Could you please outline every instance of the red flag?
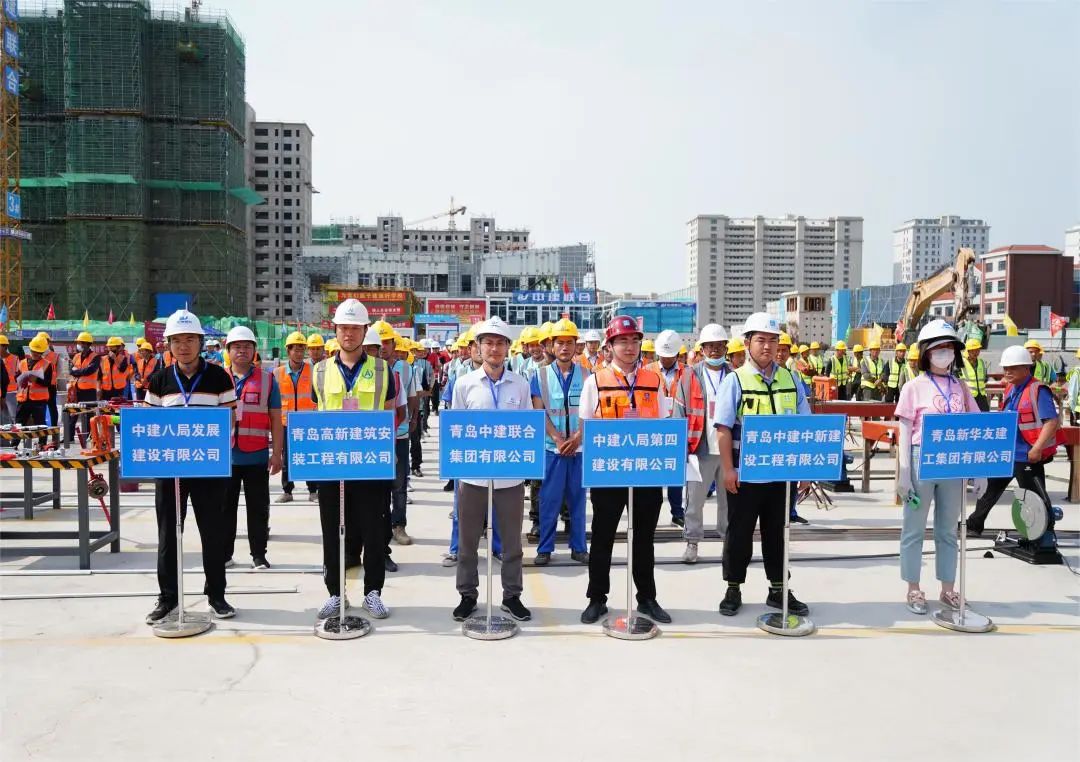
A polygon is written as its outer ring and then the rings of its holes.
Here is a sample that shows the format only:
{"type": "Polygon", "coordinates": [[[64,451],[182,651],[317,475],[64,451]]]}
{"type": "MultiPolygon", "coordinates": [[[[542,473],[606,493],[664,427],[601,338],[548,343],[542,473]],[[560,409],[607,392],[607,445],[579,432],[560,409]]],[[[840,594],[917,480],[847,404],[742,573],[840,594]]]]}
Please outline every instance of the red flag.
{"type": "Polygon", "coordinates": [[[113,324],[114,320],[114,315],[112,310],[110,308],[107,321],[109,325],[113,324]]]}
{"type": "Polygon", "coordinates": [[[562,290],[565,296],[566,295],[570,294],[572,289],[570,287],[566,279],[562,283],[562,290]]]}
{"type": "Polygon", "coordinates": [[[1054,336],[1068,325],[1068,318],[1056,314],[1051,311],[1050,316],[1050,332],[1051,336],[1054,336]]]}
{"type": "Polygon", "coordinates": [[[55,316],[55,312],[53,303],[50,303],[47,313],[46,319],[51,321],[56,319],[55,316]]]}

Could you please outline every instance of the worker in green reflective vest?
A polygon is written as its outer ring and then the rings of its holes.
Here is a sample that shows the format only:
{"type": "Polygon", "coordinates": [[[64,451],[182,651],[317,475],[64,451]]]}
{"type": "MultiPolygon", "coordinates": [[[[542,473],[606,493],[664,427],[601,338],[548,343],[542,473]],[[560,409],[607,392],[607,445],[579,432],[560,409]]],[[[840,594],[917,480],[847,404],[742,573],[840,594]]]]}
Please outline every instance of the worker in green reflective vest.
{"type": "Polygon", "coordinates": [[[1040,343],[1033,339],[1028,341],[1024,344],[1024,348],[1028,350],[1031,357],[1034,363],[1033,375],[1035,379],[1047,385],[1054,384],[1057,375],[1050,364],[1042,359],[1043,355],[1043,350],[1040,343]]]}
{"type": "Polygon", "coordinates": [[[982,347],[981,343],[978,339],[970,338],[965,345],[966,350],[963,367],[958,369],[960,378],[967,384],[981,412],[989,412],[990,408],[986,389],[987,373],[985,361],[979,357],[982,347]]]}
{"type": "Polygon", "coordinates": [[[835,355],[830,362],[827,375],[835,381],[838,399],[843,400],[849,399],[848,390],[848,383],[851,373],[851,360],[846,354],[847,347],[845,342],[841,340],[834,345],[835,355]]]}
{"type": "Polygon", "coordinates": [[[902,385],[902,376],[905,369],[907,346],[901,342],[896,344],[894,358],[888,362],[885,372],[885,386],[884,401],[893,403],[898,402],[899,390],[902,385]]]}
{"type": "MultiPolygon", "coordinates": [[[[1070,418],[1070,424],[1075,426],[1080,418],[1080,363],[1070,369],[1066,377],[1068,394],[1067,402],[1066,406],[1069,412],[1070,418]]],[[[1077,360],[1080,360],[1080,348],[1076,353],[1077,360]]]]}
{"type": "Polygon", "coordinates": [[[885,388],[885,363],[880,357],[880,341],[871,341],[867,347],[868,357],[864,357],[860,365],[860,398],[865,401],[870,400],[878,401],[882,400],[885,388]]]}

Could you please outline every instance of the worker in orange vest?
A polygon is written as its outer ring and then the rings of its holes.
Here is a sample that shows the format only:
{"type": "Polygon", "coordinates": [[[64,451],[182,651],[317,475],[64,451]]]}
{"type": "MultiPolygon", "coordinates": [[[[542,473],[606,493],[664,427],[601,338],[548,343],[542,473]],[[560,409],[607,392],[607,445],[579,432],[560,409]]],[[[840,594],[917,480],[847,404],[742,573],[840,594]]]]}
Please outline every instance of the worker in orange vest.
{"type": "Polygon", "coordinates": [[[109,338],[106,344],[107,352],[102,359],[102,381],[103,397],[121,398],[130,399],[129,389],[129,380],[134,374],[134,368],[130,358],[127,354],[123,340],[118,337],[114,336],[109,338]]]}
{"type": "MultiPolygon", "coordinates": [[[[273,370],[281,394],[282,423],[286,428],[285,438],[287,442],[287,416],[290,411],[315,411],[317,407],[312,395],[312,365],[306,362],[307,339],[301,332],[294,332],[286,338],[286,347],[287,361],[273,370]]],[[[283,493],[275,502],[283,503],[292,502],[293,485],[288,476],[288,458],[284,458],[282,467],[281,478],[283,493]]],[[[307,482],[309,502],[317,502],[317,482],[307,482]]]]}
{"type": "MultiPolygon", "coordinates": [[[[611,364],[588,378],[582,388],[579,410],[580,418],[665,418],[670,416],[670,403],[663,377],[639,364],[643,335],[633,317],[617,315],[606,328],[606,341],[612,352],[611,364]]],[[[628,503],[628,488],[595,488],[590,491],[593,510],[591,550],[589,564],[588,606],[580,617],[584,624],[596,623],[607,611],[606,601],[610,586],[610,567],[615,534],[623,512],[628,503]]],[[[663,498],[661,487],[635,488],[633,509],[635,530],[632,574],[637,588],[638,611],[656,622],[671,623],[671,617],[656,601],[653,540],[663,498]]]]}
{"type": "Polygon", "coordinates": [[[52,381],[52,365],[45,356],[49,348],[48,341],[39,335],[29,342],[30,356],[20,361],[16,379],[18,408],[16,415],[16,422],[21,425],[45,425],[52,381]]]}
{"type": "Polygon", "coordinates": [[[159,368],[159,358],[154,354],[153,347],[147,340],[141,340],[135,362],[135,373],[133,379],[136,399],[142,401],[145,396],[150,376],[159,368]]]}
{"type": "Polygon", "coordinates": [[[16,380],[18,373],[19,358],[10,351],[10,342],[6,335],[0,334],[0,361],[6,374],[6,381],[4,393],[0,401],[0,423],[8,425],[14,422],[17,413],[16,380]]]}
{"type": "Polygon", "coordinates": [[[49,362],[51,370],[51,380],[49,400],[47,406],[49,414],[48,419],[52,425],[57,425],[59,421],[59,416],[57,404],[57,386],[59,374],[59,354],[54,350],[51,337],[46,331],[40,331],[37,336],[44,338],[48,346],[47,350],[43,353],[43,357],[49,362]]]}

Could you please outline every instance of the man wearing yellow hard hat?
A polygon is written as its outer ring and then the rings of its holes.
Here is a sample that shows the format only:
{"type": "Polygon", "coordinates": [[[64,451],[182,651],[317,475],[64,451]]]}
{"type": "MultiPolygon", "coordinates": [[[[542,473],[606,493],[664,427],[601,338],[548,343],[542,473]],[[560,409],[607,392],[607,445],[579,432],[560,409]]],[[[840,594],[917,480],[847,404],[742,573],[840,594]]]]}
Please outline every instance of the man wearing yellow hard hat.
{"type": "Polygon", "coordinates": [[[847,344],[841,339],[834,346],[835,354],[829,364],[827,375],[834,380],[837,388],[838,399],[845,400],[849,399],[848,388],[848,383],[854,371],[850,358],[846,355],[847,344]]]}
{"type": "MultiPolygon", "coordinates": [[[[412,544],[412,540],[405,530],[407,522],[408,486],[410,465],[409,460],[410,453],[409,440],[418,406],[413,381],[412,370],[404,358],[407,351],[405,342],[385,320],[378,320],[370,326],[378,335],[381,342],[381,357],[390,365],[399,386],[398,407],[405,405],[406,415],[399,421],[395,434],[395,476],[391,496],[391,510],[387,523],[387,535],[400,545],[412,544]]],[[[386,569],[392,572],[397,571],[397,564],[392,560],[388,541],[386,556],[386,569]]]]}
{"type": "MultiPolygon", "coordinates": [[[[277,382],[281,399],[282,423],[285,428],[285,437],[288,442],[287,422],[289,412],[308,412],[317,408],[312,391],[313,366],[305,360],[308,341],[302,332],[297,331],[288,335],[285,341],[286,358],[284,362],[274,369],[274,377],[277,382]]],[[[275,501],[278,503],[292,502],[294,485],[288,475],[289,458],[283,458],[281,480],[283,492],[275,501]]],[[[309,502],[317,502],[318,482],[307,482],[309,502]]]]}
{"type": "Polygon", "coordinates": [[[899,391],[902,384],[902,378],[906,362],[907,346],[902,342],[898,342],[895,346],[893,359],[886,363],[885,372],[885,390],[883,398],[885,402],[894,403],[898,401],[899,391]]]}
{"type": "Polygon", "coordinates": [[[1031,339],[1024,344],[1024,348],[1028,350],[1034,365],[1033,375],[1035,379],[1047,385],[1054,383],[1057,374],[1049,363],[1042,359],[1043,355],[1043,349],[1038,341],[1031,339]]]}
{"type": "Polygon", "coordinates": [[[325,358],[326,354],[325,342],[321,334],[313,333],[308,338],[306,344],[308,350],[310,362],[313,366],[325,358]]]}
{"type": "Polygon", "coordinates": [[[22,426],[45,425],[49,400],[49,391],[52,380],[52,367],[44,355],[49,349],[48,341],[40,335],[30,341],[28,345],[29,353],[18,365],[17,374],[15,380],[17,405],[16,422],[22,426]]]}
{"type": "Polygon", "coordinates": [[[869,356],[862,359],[859,370],[860,396],[863,401],[879,401],[883,399],[885,388],[885,363],[880,357],[881,348],[879,340],[874,340],[869,343],[867,348],[869,356]]]}
{"type": "Polygon", "coordinates": [[[0,395],[0,424],[7,425],[14,423],[17,412],[16,387],[16,380],[18,373],[19,358],[10,351],[10,342],[6,335],[0,334],[0,365],[3,369],[4,377],[3,391],[0,395]]]}
{"type": "Polygon", "coordinates": [[[987,381],[987,370],[985,362],[980,356],[982,345],[979,339],[971,338],[965,342],[965,353],[963,366],[960,370],[960,377],[968,386],[981,412],[989,412],[990,408],[986,387],[987,381]]]}
{"type": "Polygon", "coordinates": [[[418,478],[425,477],[422,471],[423,453],[420,439],[429,430],[430,396],[434,381],[432,366],[428,359],[429,348],[425,343],[412,341],[413,359],[411,368],[414,381],[413,385],[418,404],[415,423],[410,435],[410,463],[411,475],[418,478]]]}
{"type": "MultiPolygon", "coordinates": [[[[104,357],[92,351],[93,339],[90,333],[83,331],[76,336],[75,354],[71,356],[69,373],[68,402],[94,402],[99,400],[104,386],[104,357]]],[[[70,427],[74,426],[75,418],[69,420],[70,427]]]]}
{"type": "Polygon", "coordinates": [[[821,353],[821,344],[817,341],[812,341],[809,346],[809,352],[806,358],[811,371],[811,376],[820,376],[825,375],[824,372],[825,363],[824,358],[821,353]]]}
{"type": "Polygon", "coordinates": [[[646,339],[642,341],[641,350],[641,360],[642,364],[647,364],[652,363],[655,359],[655,342],[651,339],[646,339]]]}

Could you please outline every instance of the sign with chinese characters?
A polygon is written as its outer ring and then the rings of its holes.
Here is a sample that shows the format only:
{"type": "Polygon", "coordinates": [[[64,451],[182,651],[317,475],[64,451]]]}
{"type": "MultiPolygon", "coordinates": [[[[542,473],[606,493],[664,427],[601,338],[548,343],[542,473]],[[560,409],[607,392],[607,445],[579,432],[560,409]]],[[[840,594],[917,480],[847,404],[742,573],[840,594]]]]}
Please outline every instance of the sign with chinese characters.
{"type": "Polygon", "coordinates": [[[510,410],[444,410],[440,415],[440,478],[484,480],[503,479],[542,479],[545,471],[544,439],[545,412],[541,410],[514,411],[510,410]]]}
{"type": "Polygon", "coordinates": [[[12,28],[5,27],[3,31],[3,47],[5,54],[14,59],[19,58],[19,40],[18,35],[12,28]]]}
{"type": "MultiPolygon", "coordinates": [[[[351,298],[361,301],[369,310],[374,309],[376,304],[405,302],[408,297],[407,293],[401,290],[357,289],[341,289],[331,286],[323,288],[323,301],[339,303],[351,298]]],[[[377,307],[382,310],[385,307],[377,307]]]]}
{"type": "Polygon", "coordinates": [[[394,456],[395,424],[393,411],[313,411],[309,412],[289,412],[287,422],[287,441],[286,454],[290,479],[298,481],[393,480],[395,475],[394,456]]]}
{"type": "Polygon", "coordinates": [[[227,408],[199,407],[135,407],[121,409],[119,433],[122,477],[132,479],[229,477],[231,473],[231,438],[232,410],[227,408]]]}
{"type": "Polygon", "coordinates": [[[582,304],[591,305],[596,304],[596,294],[594,290],[574,289],[569,291],[557,290],[516,290],[512,292],[511,303],[515,305],[542,304],[582,304]]]}
{"type": "Polygon", "coordinates": [[[835,481],[841,478],[846,420],[846,415],[818,414],[814,415],[747,415],[742,418],[741,426],[738,475],[740,482],[815,481],[835,481]]]}
{"type": "Polygon", "coordinates": [[[7,19],[13,21],[17,21],[19,18],[18,0],[3,0],[3,12],[7,19]]]}
{"type": "Polygon", "coordinates": [[[12,96],[19,96],[20,79],[19,70],[11,66],[4,66],[4,87],[12,96]]]}
{"type": "Polygon", "coordinates": [[[986,413],[929,414],[922,417],[922,441],[916,473],[919,479],[946,479],[1003,477],[1012,475],[1014,452],[1017,434],[1017,412],[986,413]]]}
{"type": "Polygon", "coordinates": [[[484,298],[463,298],[459,299],[443,298],[427,298],[425,314],[451,316],[457,318],[458,323],[467,324],[472,324],[485,319],[488,315],[488,301],[484,298]]]}
{"type": "Polygon", "coordinates": [[[684,485],[687,454],[687,423],[685,418],[670,419],[589,419],[584,421],[583,440],[583,487],[653,487],[684,485]]]}

